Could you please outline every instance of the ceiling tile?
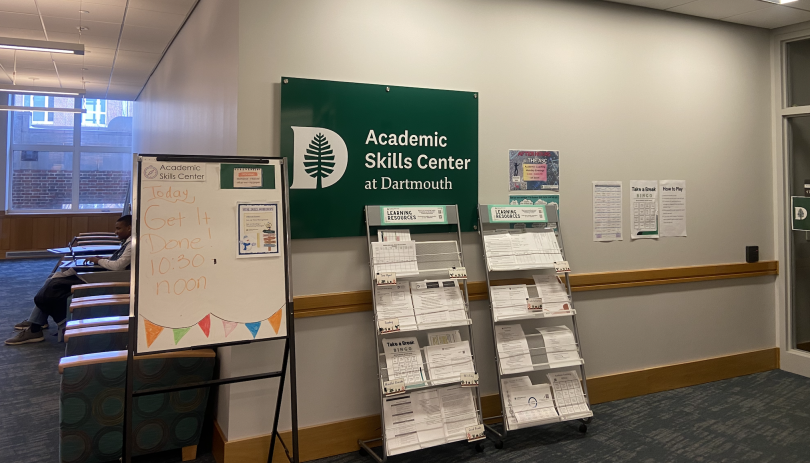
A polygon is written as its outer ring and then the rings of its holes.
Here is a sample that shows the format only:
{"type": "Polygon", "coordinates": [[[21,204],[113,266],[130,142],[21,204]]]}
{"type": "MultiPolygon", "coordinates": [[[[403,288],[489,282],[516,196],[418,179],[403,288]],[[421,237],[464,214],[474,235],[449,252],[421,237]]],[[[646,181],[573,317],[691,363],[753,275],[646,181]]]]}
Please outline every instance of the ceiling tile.
{"type": "Polygon", "coordinates": [[[800,9],[810,11],[810,0],[799,0],[784,6],[787,6],[785,7],[800,9]]]}
{"type": "MultiPolygon", "coordinates": [[[[16,51],[16,59],[18,68],[21,67],[44,68],[52,67],[52,61],[50,53],[28,51],[16,51]]],[[[13,50],[4,50],[12,53],[12,61],[14,53],[13,50]]]]}
{"type": "Polygon", "coordinates": [[[133,101],[137,96],[140,92],[144,85],[133,85],[111,84],[109,88],[108,99],[121,100],[133,101]]]}
{"type": "MultiPolygon", "coordinates": [[[[101,22],[87,21],[81,20],[81,26],[89,29],[81,32],[82,36],[97,36],[118,37],[120,33],[120,24],[101,22]]],[[[79,31],[80,21],[77,19],[72,19],[52,17],[43,17],[46,29],[50,35],[51,32],[70,33],[74,33],[79,31]]]]}
{"type": "Polygon", "coordinates": [[[0,27],[0,37],[9,37],[26,39],[37,40],[45,40],[44,32],[43,32],[41,27],[37,30],[26,29],[10,28],[0,27]]]}
{"type": "Polygon", "coordinates": [[[161,42],[137,40],[122,38],[119,48],[120,50],[144,52],[149,53],[162,53],[168,44],[168,42],[161,42]]]}
{"type": "Polygon", "coordinates": [[[137,9],[156,11],[167,13],[184,15],[185,16],[195,4],[196,0],[130,0],[129,7],[137,9]]]}
{"type": "Polygon", "coordinates": [[[58,0],[36,0],[39,6],[43,16],[56,17],[86,21],[116,23],[119,24],[123,21],[124,6],[117,6],[74,1],[58,0]],[[80,14],[80,10],[88,11],[88,13],[80,14]]]}
{"type": "Polygon", "coordinates": [[[740,14],[767,8],[767,4],[758,0],[701,0],[669,9],[669,11],[697,16],[714,19],[720,19],[740,14]]]}
{"type": "Polygon", "coordinates": [[[59,64],[58,67],[60,74],[60,76],[63,75],[81,80],[97,82],[108,81],[111,73],[111,67],[106,67],[83,65],[75,65],[59,64]]]}
{"type": "Polygon", "coordinates": [[[9,13],[3,12],[0,16],[0,27],[5,28],[27,29],[34,30],[42,30],[42,25],[39,16],[35,14],[9,13]]]}
{"type": "Polygon", "coordinates": [[[173,38],[177,31],[135,26],[125,24],[122,36],[122,38],[146,41],[155,41],[168,43],[173,38]]]}
{"type": "Polygon", "coordinates": [[[20,13],[37,14],[36,4],[35,4],[34,0],[0,0],[0,12],[13,12],[20,13]]]}
{"type": "Polygon", "coordinates": [[[726,21],[758,27],[772,29],[810,20],[810,11],[788,8],[778,5],[766,5],[765,9],[758,10],[729,17],[724,19],[726,21]]]}
{"type": "Polygon", "coordinates": [[[693,2],[696,0],[607,0],[616,3],[621,3],[657,9],[666,9],[693,2]]]}
{"type": "Polygon", "coordinates": [[[180,27],[185,19],[185,15],[180,15],[154,11],[128,8],[125,23],[128,26],[136,26],[170,30],[175,33],[180,27]]]}
{"type": "Polygon", "coordinates": [[[95,4],[110,5],[124,7],[127,5],[127,0],[83,0],[83,4],[95,4]]]}
{"type": "Polygon", "coordinates": [[[73,34],[65,33],[53,33],[49,32],[49,36],[52,40],[75,43],[81,43],[85,45],[85,48],[102,48],[115,50],[118,42],[118,36],[81,35],[79,35],[77,30],[77,33],[73,34]]]}
{"type": "Polygon", "coordinates": [[[115,51],[114,49],[98,48],[85,48],[85,55],[53,54],[52,57],[58,64],[65,64],[98,66],[111,67],[115,51]]]}

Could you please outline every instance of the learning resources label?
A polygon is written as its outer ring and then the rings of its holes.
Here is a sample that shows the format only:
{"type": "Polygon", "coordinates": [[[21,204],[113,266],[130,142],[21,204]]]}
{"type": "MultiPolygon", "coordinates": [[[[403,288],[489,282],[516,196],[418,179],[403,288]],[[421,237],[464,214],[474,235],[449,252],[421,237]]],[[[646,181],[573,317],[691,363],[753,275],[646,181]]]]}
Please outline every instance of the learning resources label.
{"type": "Polygon", "coordinates": [[[400,207],[394,207],[380,206],[380,212],[383,225],[416,224],[448,224],[446,206],[422,206],[400,207]]]}
{"type": "Polygon", "coordinates": [[[545,207],[541,205],[525,206],[516,206],[489,206],[490,222],[494,223],[499,222],[515,222],[519,223],[536,222],[547,222],[547,216],[545,207]]]}

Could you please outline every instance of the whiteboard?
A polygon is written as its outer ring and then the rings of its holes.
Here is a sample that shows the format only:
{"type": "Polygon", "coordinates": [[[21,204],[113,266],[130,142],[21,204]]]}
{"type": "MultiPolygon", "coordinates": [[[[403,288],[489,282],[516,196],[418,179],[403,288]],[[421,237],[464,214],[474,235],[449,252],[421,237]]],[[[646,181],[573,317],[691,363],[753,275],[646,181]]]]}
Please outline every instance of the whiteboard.
{"type": "Polygon", "coordinates": [[[255,178],[245,183],[234,182],[234,172],[245,166],[216,162],[177,162],[159,161],[154,157],[142,156],[136,171],[138,183],[133,222],[135,233],[133,241],[135,290],[136,294],[134,306],[138,324],[136,353],[154,352],[233,343],[286,336],[286,259],[282,172],[281,160],[268,160],[264,167],[251,166],[262,171],[262,188],[256,188],[255,178]],[[266,214],[262,217],[277,217],[261,224],[258,238],[241,237],[238,228],[247,208],[239,215],[239,204],[275,205],[275,214],[266,214]],[[238,257],[247,248],[268,250],[267,254],[238,257]]]}

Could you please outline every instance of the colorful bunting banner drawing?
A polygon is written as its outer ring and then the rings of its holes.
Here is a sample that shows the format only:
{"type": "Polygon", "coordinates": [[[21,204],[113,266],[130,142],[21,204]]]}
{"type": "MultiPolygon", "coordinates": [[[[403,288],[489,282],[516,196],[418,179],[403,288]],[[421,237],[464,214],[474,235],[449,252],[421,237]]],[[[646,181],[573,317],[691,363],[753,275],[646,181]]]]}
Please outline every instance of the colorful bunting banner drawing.
{"type": "Polygon", "coordinates": [[[261,322],[254,322],[252,323],[247,323],[244,325],[248,328],[252,335],[255,340],[256,335],[257,335],[261,325],[261,322]]]}
{"type": "Polygon", "coordinates": [[[198,326],[202,329],[207,339],[209,337],[210,329],[210,315],[211,314],[207,315],[202,319],[198,322],[198,326]]]}
{"type": "Polygon", "coordinates": [[[180,341],[191,328],[192,327],[185,327],[183,328],[176,328],[171,330],[173,330],[175,346],[180,341]]]}
{"type": "Polygon", "coordinates": [[[268,320],[272,327],[275,333],[278,334],[280,327],[282,316],[282,309],[277,310],[272,316],[268,318],[268,320]]]}
{"type": "Polygon", "coordinates": [[[146,334],[147,346],[148,348],[153,343],[164,329],[164,328],[151,322],[144,317],[144,325],[146,334]]]}
{"type": "Polygon", "coordinates": [[[226,337],[237,327],[238,323],[236,322],[232,322],[224,320],[222,320],[225,333],[225,337],[226,337]]]}

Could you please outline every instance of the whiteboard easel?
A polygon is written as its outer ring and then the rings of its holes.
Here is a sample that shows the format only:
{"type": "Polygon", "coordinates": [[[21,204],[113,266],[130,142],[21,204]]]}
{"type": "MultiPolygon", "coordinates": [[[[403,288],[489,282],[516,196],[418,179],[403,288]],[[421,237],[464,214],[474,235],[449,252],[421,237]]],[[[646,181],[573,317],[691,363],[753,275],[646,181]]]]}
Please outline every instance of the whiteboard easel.
{"type": "Polygon", "coordinates": [[[272,461],[282,397],[288,359],[290,374],[292,429],[292,463],[298,463],[297,426],[297,404],[291,275],[287,163],[283,158],[164,155],[135,155],[133,174],[133,256],[124,433],[124,462],[131,463],[133,398],[142,396],[270,378],[280,378],[268,462],[272,461]],[[142,355],[206,347],[210,348],[262,341],[283,341],[285,345],[281,369],[275,372],[206,381],[198,383],[133,391],[134,359],[142,355]]]}

